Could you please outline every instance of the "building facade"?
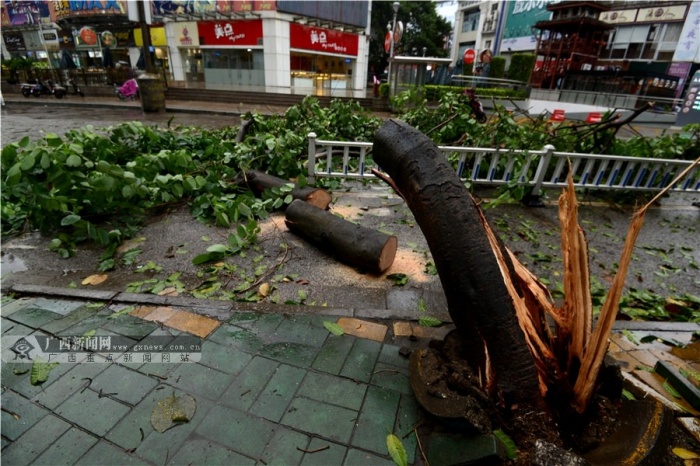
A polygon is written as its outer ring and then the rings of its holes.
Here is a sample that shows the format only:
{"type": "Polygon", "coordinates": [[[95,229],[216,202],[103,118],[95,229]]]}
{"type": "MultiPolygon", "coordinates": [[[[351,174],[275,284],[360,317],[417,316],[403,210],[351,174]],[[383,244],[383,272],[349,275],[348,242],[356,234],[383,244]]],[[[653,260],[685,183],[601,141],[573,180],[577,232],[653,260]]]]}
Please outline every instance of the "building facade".
{"type": "Polygon", "coordinates": [[[3,57],[22,55],[45,61],[53,68],[61,68],[61,55],[68,53],[77,68],[97,69],[122,65],[143,68],[143,39],[140,24],[142,20],[149,24],[150,53],[170,85],[286,93],[364,97],[367,71],[371,1],[346,2],[229,0],[207,1],[136,1],[114,0],[90,1],[36,1],[6,0],[2,2],[3,57]],[[57,37],[51,42],[46,38],[49,30],[57,37]]]}
{"type": "MultiPolygon", "coordinates": [[[[684,83],[700,66],[700,1],[680,0],[636,1],[632,0],[584,2],[573,0],[484,0],[480,1],[460,1],[455,18],[455,38],[451,56],[454,66],[458,67],[463,64],[466,50],[473,50],[475,58],[471,65],[473,71],[479,64],[480,51],[491,49],[494,55],[506,58],[506,69],[514,53],[538,53],[534,76],[534,87],[555,87],[563,82],[555,74],[578,72],[602,72],[609,70],[642,74],[646,72],[677,77],[672,81],[666,80],[666,86],[675,86],[674,95],[680,95],[684,83]],[[577,41],[576,51],[552,48],[554,35],[573,38],[573,30],[557,28],[557,24],[564,24],[573,18],[553,17],[555,10],[563,14],[589,16],[584,20],[599,26],[597,35],[586,29],[578,32],[576,37],[591,35],[591,43],[577,41]],[[557,69],[548,76],[543,76],[544,61],[552,62],[552,57],[556,57],[557,69]],[[577,4],[589,4],[586,15],[577,13],[577,4]],[[594,47],[597,52],[594,59],[586,60],[582,54],[590,54],[594,47]],[[551,27],[545,33],[536,25],[551,27]],[[545,45],[538,50],[538,40],[545,45]]],[[[638,92],[637,83],[620,88],[620,92],[638,92]]],[[[654,88],[653,76],[648,84],[654,88]]],[[[664,82],[659,78],[657,85],[664,82]]]]}

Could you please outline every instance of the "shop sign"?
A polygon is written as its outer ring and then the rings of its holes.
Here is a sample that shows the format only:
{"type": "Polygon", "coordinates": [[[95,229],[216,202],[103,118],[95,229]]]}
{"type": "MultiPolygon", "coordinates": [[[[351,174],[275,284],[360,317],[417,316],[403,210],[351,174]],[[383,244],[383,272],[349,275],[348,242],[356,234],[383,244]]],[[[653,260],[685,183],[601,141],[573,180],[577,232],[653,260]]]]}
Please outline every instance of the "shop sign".
{"type": "Polygon", "coordinates": [[[177,39],[178,46],[183,47],[199,47],[199,40],[197,24],[196,22],[175,22],[173,25],[173,29],[174,35],[177,39]]]}
{"type": "Polygon", "coordinates": [[[27,50],[24,39],[23,34],[19,31],[13,31],[11,32],[4,32],[3,36],[5,43],[6,48],[8,52],[22,52],[27,50]]]}
{"type": "Polygon", "coordinates": [[[515,1],[507,2],[507,8],[500,50],[522,51],[527,50],[535,50],[537,45],[537,40],[532,31],[533,27],[537,22],[550,20],[553,14],[546,9],[547,5],[557,0],[530,0],[528,1],[515,1]]]}
{"type": "Polygon", "coordinates": [[[69,49],[71,50],[75,49],[75,43],[74,38],[71,31],[65,30],[60,30],[58,31],[60,47],[65,49],[69,49]]]}
{"type": "Polygon", "coordinates": [[[681,34],[674,52],[673,61],[678,62],[700,62],[700,2],[693,2],[686,18],[681,34]]]}
{"type": "Polygon", "coordinates": [[[210,14],[215,13],[220,9],[216,5],[223,2],[182,0],[168,0],[166,1],[154,0],[150,3],[152,4],[152,14],[157,16],[172,15],[210,14]]]}
{"type": "Polygon", "coordinates": [[[686,5],[673,6],[663,7],[659,6],[651,8],[641,8],[637,16],[637,22],[642,22],[677,21],[682,21],[686,12],[686,5]]]}
{"type": "Polygon", "coordinates": [[[700,70],[695,72],[695,73],[687,88],[685,95],[682,100],[681,108],[677,115],[675,125],[680,127],[694,123],[700,123],[700,70]]]}
{"type": "Polygon", "coordinates": [[[57,0],[52,2],[54,10],[55,19],[60,19],[65,17],[84,16],[122,15],[127,14],[126,4],[125,0],[57,0]]]}
{"type": "Polygon", "coordinates": [[[48,2],[40,1],[33,1],[13,2],[5,1],[4,4],[9,20],[11,26],[19,26],[32,25],[50,22],[50,14],[48,2]]]}
{"type": "Polygon", "coordinates": [[[357,35],[321,28],[307,26],[294,23],[290,23],[290,47],[300,49],[311,50],[321,52],[357,56],[359,39],[357,35]]]}
{"type": "MultiPolygon", "coordinates": [[[[149,27],[151,42],[151,46],[163,47],[167,46],[167,40],[164,27],[149,27]]],[[[141,29],[139,28],[133,30],[135,46],[139,47],[143,47],[143,37],[141,29]]]]}
{"type": "Polygon", "coordinates": [[[134,39],[132,34],[132,30],[127,30],[125,31],[118,31],[114,33],[114,35],[116,42],[116,46],[121,48],[128,47],[134,47],[135,45],[134,39]]]}
{"type": "Polygon", "coordinates": [[[253,3],[253,7],[254,11],[272,11],[276,10],[276,1],[254,0],[253,3]]]}
{"type": "Polygon", "coordinates": [[[46,49],[49,51],[59,51],[59,43],[58,34],[56,30],[41,30],[42,40],[46,49]]]}
{"type": "Polygon", "coordinates": [[[11,26],[11,22],[6,8],[0,8],[0,26],[4,28],[7,27],[11,26]]]}
{"type": "Polygon", "coordinates": [[[74,36],[74,38],[76,49],[83,50],[93,49],[98,48],[102,48],[99,40],[99,36],[93,28],[88,26],[83,26],[74,36]]]}
{"type": "Polygon", "coordinates": [[[108,47],[112,49],[114,49],[117,45],[117,41],[113,33],[108,30],[105,30],[100,34],[101,42],[104,47],[108,47]]]}
{"type": "Polygon", "coordinates": [[[635,22],[638,13],[638,9],[626,9],[624,10],[619,10],[603,12],[599,13],[599,20],[611,24],[616,24],[631,23],[635,22]]]}
{"type": "Polygon", "coordinates": [[[220,21],[206,21],[197,23],[200,46],[211,46],[215,45],[228,46],[253,46],[262,45],[263,33],[262,20],[242,21],[231,21],[224,20],[220,21]]]}
{"type": "Polygon", "coordinates": [[[22,31],[24,41],[27,50],[44,50],[43,44],[41,41],[38,30],[26,31],[22,31]]]}

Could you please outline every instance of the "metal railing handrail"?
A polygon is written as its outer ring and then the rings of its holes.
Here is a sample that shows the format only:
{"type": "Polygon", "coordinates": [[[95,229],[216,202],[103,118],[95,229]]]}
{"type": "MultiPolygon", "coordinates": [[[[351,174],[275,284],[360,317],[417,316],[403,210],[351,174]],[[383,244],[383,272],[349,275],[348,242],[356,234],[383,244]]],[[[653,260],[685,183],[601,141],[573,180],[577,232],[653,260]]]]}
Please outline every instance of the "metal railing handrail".
{"type": "MultiPolygon", "coordinates": [[[[450,154],[458,155],[451,160],[460,179],[473,184],[504,185],[515,183],[530,187],[533,194],[538,194],[542,188],[565,187],[568,171],[572,171],[575,186],[579,188],[657,191],[665,188],[677,175],[691,165],[693,161],[674,159],[662,159],[601,154],[590,154],[558,151],[550,144],[539,150],[509,149],[454,146],[438,146],[439,150],[449,158],[450,154]]],[[[314,184],[316,177],[336,177],[362,179],[370,179],[373,162],[368,159],[373,144],[369,142],[349,141],[335,141],[318,139],[312,131],[308,136],[308,181],[314,184]]],[[[669,189],[678,192],[700,192],[700,166],[696,166],[669,189]]]]}

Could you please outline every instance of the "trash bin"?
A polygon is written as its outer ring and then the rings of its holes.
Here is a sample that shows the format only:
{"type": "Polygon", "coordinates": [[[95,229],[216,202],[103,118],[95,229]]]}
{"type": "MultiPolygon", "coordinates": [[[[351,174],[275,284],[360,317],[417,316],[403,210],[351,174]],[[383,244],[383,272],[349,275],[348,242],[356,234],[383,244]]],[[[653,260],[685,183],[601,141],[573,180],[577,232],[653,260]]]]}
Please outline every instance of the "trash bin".
{"type": "Polygon", "coordinates": [[[137,82],[139,86],[139,90],[142,109],[145,112],[163,112],[166,110],[165,105],[165,87],[161,76],[157,74],[146,73],[137,78],[137,82]]]}

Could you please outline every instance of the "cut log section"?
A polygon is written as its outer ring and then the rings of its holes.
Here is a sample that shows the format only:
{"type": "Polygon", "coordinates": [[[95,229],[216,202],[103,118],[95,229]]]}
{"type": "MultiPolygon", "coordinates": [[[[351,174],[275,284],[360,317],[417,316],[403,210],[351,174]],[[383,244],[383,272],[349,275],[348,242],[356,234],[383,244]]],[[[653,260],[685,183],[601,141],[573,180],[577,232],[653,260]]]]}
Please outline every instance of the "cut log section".
{"type": "MultiPolygon", "coordinates": [[[[390,119],[375,134],[373,150],[376,162],[388,173],[411,210],[427,241],[447,298],[449,314],[464,339],[475,344],[470,357],[477,355],[479,342],[483,339],[489,352],[488,357],[495,376],[496,389],[506,402],[529,400],[540,396],[536,369],[499,266],[480,219],[479,208],[446,158],[428,137],[400,120],[390,119]]],[[[484,368],[483,354],[469,361],[484,368]]]]}
{"type": "Polygon", "coordinates": [[[294,200],[285,211],[285,222],[289,230],[338,258],[341,262],[358,267],[369,272],[382,273],[388,269],[394,261],[397,249],[397,238],[393,236],[355,224],[300,200],[294,200]]]}
{"type": "MultiPolygon", "coordinates": [[[[244,173],[237,176],[235,180],[236,184],[240,186],[246,186],[257,196],[261,195],[263,191],[270,188],[281,187],[290,182],[274,176],[255,170],[249,170],[244,173]]],[[[292,197],[306,202],[318,208],[325,210],[327,209],[332,199],[331,195],[325,189],[307,186],[302,188],[297,186],[291,192],[292,197]]]]}

